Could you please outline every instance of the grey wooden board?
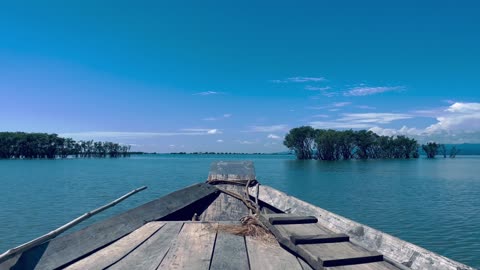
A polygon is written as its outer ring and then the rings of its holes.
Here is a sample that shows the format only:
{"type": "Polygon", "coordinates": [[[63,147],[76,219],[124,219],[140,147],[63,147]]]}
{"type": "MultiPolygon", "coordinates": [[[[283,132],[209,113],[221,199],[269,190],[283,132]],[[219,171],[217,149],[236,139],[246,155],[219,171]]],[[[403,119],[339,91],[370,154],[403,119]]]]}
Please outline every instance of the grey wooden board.
{"type": "Polygon", "coordinates": [[[226,269],[237,270],[245,270],[249,269],[248,257],[245,243],[245,239],[243,236],[239,236],[223,232],[218,232],[213,253],[212,261],[210,266],[210,270],[222,270],[226,269]]]}
{"type": "MultiPolygon", "coordinates": [[[[222,192],[208,207],[200,216],[200,221],[237,221],[244,216],[248,215],[249,213],[248,209],[242,201],[229,195],[222,192]]],[[[220,184],[215,186],[219,187],[218,188],[234,192],[241,194],[245,193],[245,187],[236,185],[220,184]]]]}
{"type": "Polygon", "coordinates": [[[297,257],[298,260],[303,269],[304,270],[314,270],[310,265],[301,258],[299,257],[297,257]]]}
{"type": "Polygon", "coordinates": [[[276,270],[280,269],[299,270],[303,270],[302,267],[296,257],[284,249],[276,243],[265,243],[259,240],[252,239],[251,237],[246,237],[246,242],[248,254],[250,262],[250,268],[253,270],[276,270]]]}
{"type": "Polygon", "coordinates": [[[328,266],[364,263],[369,262],[382,261],[383,259],[382,255],[377,252],[372,252],[348,242],[341,242],[337,243],[313,244],[297,245],[299,254],[303,256],[310,256],[313,258],[317,258],[321,262],[323,266],[328,266]]]}
{"type": "Polygon", "coordinates": [[[205,223],[199,222],[195,223],[185,223],[177,237],[173,242],[167,254],[157,269],[208,269],[209,267],[215,241],[217,225],[216,223],[205,223]]]}
{"type": "Polygon", "coordinates": [[[351,265],[344,266],[330,267],[325,267],[324,270],[398,270],[398,268],[386,262],[373,262],[375,263],[370,263],[351,265]]]}
{"type": "Polygon", "coordinates": [[[113,264],[118,261],[140,245],[161,228],[166,223],[162,222],[150,222],[113,243],[90,255],[64,268],[70,270],[97,269],[103,269],[113,264]]]}
{"type": "Polygon", "coordinates": [[[153,270],[157,268],[167,253],[174,239],[176,239],[183,225],[183,222],[165,222],[164,226],[146,241],[122,259],[107,269],[120,270],[138,269],[153,270]]]}
{"type": "Polygon", "coordinates": [[[345,234],[337,234],[319,235],[315,234],[317,235],[292,235],[291,234],[290,239],[295,245],[302,244],[314,244],[325,243],[344,242],[348,242],[349,240],[349,236],[345,234]]]}
{"type": "Polygon", "coordinates": [[[157,220],[171,213],[190,205],[203,198],[217,193],[218,189],[209,184],[201,183],[176,191],[165,196],[113,217],[96,223],[80,230],[57,238],[24,252],[11,269],[53,269],[61,267],[111,243],[140,227],[145,223],[150,221],[157,220]]]}
{"type": "Polygon", "coordinates": [[[209,173],[208,180],[254,180],[256,176],[255,175],[255,169],[252,161],[219,161],[217,162],[212,162],[209,173]]]}
{"type": "Polygon", "coordinates": [[[269,222],[273,225],[282,224],[300,224],[317,223],[318,221],[317,217],[311,216],[302,216],[287,214],[267,214],[266,217],[267,217],[269,222]]]}

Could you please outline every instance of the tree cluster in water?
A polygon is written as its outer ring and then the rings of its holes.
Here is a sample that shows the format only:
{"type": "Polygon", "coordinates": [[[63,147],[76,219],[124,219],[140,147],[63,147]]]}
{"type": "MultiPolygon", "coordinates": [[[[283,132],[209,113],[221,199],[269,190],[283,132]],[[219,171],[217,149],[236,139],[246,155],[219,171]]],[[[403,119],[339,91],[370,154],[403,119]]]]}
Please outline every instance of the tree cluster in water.
{"type": "MultiPolygon", "coordinates": [[[[381,136],[371,131],[363,130],[356,131],[350,130],[339,131],[330,129],[315,129],[309,126],[301,126],[303,127],[294,128],[287,134],[284,141],[284,145],[295,152],[298,159],[340,160],[359,159],[373,159],[386,158],[399,159],[404,158],[406,159],[419,157],[419,146],[416,140],[403,136],[381,136]]],[[[422,146],[429,158],[433,158],[438,153],[440,148],[445,149],[443,144],[429,143],[422,146]]],[[[455,154],[450,157],[454,157],[458,151],[454,148],[455,154]]]]}
{"type": "Polygon", "coordinates": [[[96,142],[92,140],[88,141],[76,141],[70,138],[64,138],[60,137],[56,134],[36,133],[12,132],[0,132],[0,159],[19,159],[23,158],[28,159],[44,159],[65,158],[69,156],[80,157],[125,157],[130,155],[130,146],[109,142],[96,142]]]}

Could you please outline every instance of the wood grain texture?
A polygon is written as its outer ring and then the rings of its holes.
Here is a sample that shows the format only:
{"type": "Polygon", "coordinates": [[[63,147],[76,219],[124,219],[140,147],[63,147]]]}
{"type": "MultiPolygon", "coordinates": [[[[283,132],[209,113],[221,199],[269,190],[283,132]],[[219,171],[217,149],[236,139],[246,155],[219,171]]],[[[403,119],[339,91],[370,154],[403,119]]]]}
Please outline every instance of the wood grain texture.
{"type": "Polygon", "coordinates": [[[22,253],[12,269],[52,269],[59,268],[109,244],[144,225],[145,222],[157,220],[174,212],[193,204],[197,201],[204,198],[219,193],[218,189],[208,184],[201,183],[176,191],[156,200],[150,202],[105,220],[101,221],[75,232],[51,240],[22,253]]]}
{"type": "Polygon", "coordinates": [[[353,265],[342,266],[332,267],[325,267],[324,270],[398,270],[398,268],[386,262],[376,262],[372,263],[369,263],[353,265]]]}
{"type": "Polygon", "coordinates": [[[298,245],[297,246],[299,254],[304,258],[308,256],[319,259],[318,260],[324,267],[354,264],[383,261],[382,255],[377,252],[372,252],[348,242],[340,242],[338,243],[312,244],[298,245]]]}
{"type": "Polygon", "coordinates": [[[163,222],[150,222],[115,242],[94,253],[91,255],[84,258],[65,268],[69,270],[98,269],[103,269],[113,264],[118,261],[145,241],[163,226],[166,224],[163,222]]]}
{"type": "MultiPolygon", "coordinates": [[[[200,221],[237,221],[244,216],[248,215],[249,213],[248,209],[242,201],[238,199],[224,193],[221,193],[208,207],[200,216],[200,221]]],[[[239,194],[245,194],[245,187],[236,185],[220,184],[215,186],[219,187],[218,188],[238,193],[239,194]]]]}
{"type": "Polygon", "coordinates": [[[174,240],[169,251],[157,269],[209,269],[211,259],[216,236],[217,224],[215,223],[195,223],[185,223],[176,240],[174,240]]]}
{"type": "Polygon", "coordinates": [[[284,249],[278,244],[265,243],[261,241],[253,239],[250,237],[246,237],[247,250],[250,262],[250,268],[253,270],[274,270],[281,269],[298,270],[296,269],[302,270],[303,269],[296,257],[284,249]]]}
{"type": "Polygon", "coordinates": [[[349,240],[349,236],[345,234],[339,234],[317,235],[319,234],[313,235],[299,235],[293,234],[295,235],[291,235],[290,239],[295,245],[302,244],[318,244],[325,243],[344,242],[348,242],[349,240]]]}
{"type": "Polygon", "coordinates": [[[171,244],[177,237],[183,225],[183,222],[165,222],[165,225],[147,240],[126,256],[107,269],[114,270],[118,270],[122,269],[126,270],[133,269],[138,269],[153,270],[157,268],[170,248],[171,244]]]}
{"type": "Polygon", "coordinates": [[[239,236],[223,232],[218,232],[215,244],[210,270],[222,270],[226,269],[233,270],[248,270],[249,266],[245,240],[244,236],[239,236]]]}

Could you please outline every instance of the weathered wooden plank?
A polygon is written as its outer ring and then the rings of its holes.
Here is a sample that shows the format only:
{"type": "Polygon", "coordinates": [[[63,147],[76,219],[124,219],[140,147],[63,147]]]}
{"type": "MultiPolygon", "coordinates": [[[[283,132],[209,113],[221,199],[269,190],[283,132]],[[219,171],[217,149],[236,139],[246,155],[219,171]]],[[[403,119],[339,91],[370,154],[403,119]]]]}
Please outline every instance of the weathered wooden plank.
{"type": "Polygon", "coordinates": [[[97,269],[103,269],[113,264],[118,261],[145,241],[163,226],[166,224],[163,222],[150,222],[115,242],[88,256],[64,268],[70,270],[97,269]]]}
{"type": "MultiPolygon", "coordinates": [[[[297,252],[304,258],[317,258],[319,265],[324,267],[345,265],[365,263],[382,261],[384,256],[377,252],[372,252],[348,242],[340,242],[338,243],[314,244],[307,244],[297,245],[297,252]]],[[[312,265],[312,261],[308,260],[312,265]]]]}
{"type": "MultiPolygon", "coordinates": [[[[301,215],[315,215],[319,220],[319,224],[323,225],[336,233],[347,233],[350,237],[350,241],[354,242],[370,250],[377,250],[396,263],[407,265],[413,269],[427,269],[450,270],[462,269],[469,270],[475,270],[473,268],[452,260],[403,240],[370,227],[359,223],[316,206],[284,193],[271,187],[262,184],[260,187],[259,200],[285,212],[301,215]]],[[[250,195],[255,194],[255,188],[250,188],[250,195]]]]}
{"type": "MultiPolygon", "coordinates": [[[[200,216],[200,221],[237,221],[244,216],[248,215],[249,213],[248,209],[242,201],[227,194],[221,193],[208,207],[200,216]]],[[[236,185],[220,184],[215,187],[241,194],[245,194],[245,187],[236,185]]]]}
{"type": "Polygon", "coordinates": [[[172,243],[177,237],[183,225],[183,222],[166,222],[166,224],[146,241],[139,246],[125,257],[107,269],[116,270],[125,269],[123,270],[136,269],[153,270],[157,268],[167,253],[172,243]]]}
{"type": "Polygon", "coordinates": [[[375,262],[371,263],[368,263],[352,265],[341,266],[333,267],[325,267],[324,270],[398,270],[398,268],[386,262],[375,262]]]}
{"type": "Polygon", "coordinates": [[[209,173],[208,180],[255,180],[255,169],[252,161],[220,161],[218,162],[212,162],[209,173]]]}
{"type": "Polygon", "coordinates": [[[302,258],[298,257],[297,258],[303,270],[313,270],[313,269],[306,261],[305,262],[302,258]]]}
{"type": "Polygon", "coordinates": [[[250,268],[253,270],[271,270],[284,269],[295,270],[297,269],[302,270],[302,267],[296,257],[284,249],[276,243],[265,243],[259,240],[252,239],[251,237],[246,237],[247,250],[250,262],[250,268]]]}
{"type": "Polygon", "coordinates": [[[15,269],[55,269],[66,265],[86,255],[107,245],[140,227],[146,222],[157,220],[179,210],[195,203],[195,202],[208,196],[215,196],[219,190],[210,184],[201,183],[176,191],[156,200],[150,202],[108,219],[96,223],[81,230],[53,239],[50,241],[35,247],[23,253],[12,268],[15,269]]]}
{"type": "Polygon", "coordinates": [[[348,242],[349,240],[349,236],[345,234],[332,234],[330,235],[292,235],[291,234],[290,239],[295,245],[302,244],[316,244],[327,243],[344,242],[348,242]]]}
{"type": "Polygon", "coordinates": [[[239,236],[223,232],[218,232],[215,244],[210,270],[222,270],[226,269],[237,270],[248,270],[249,266],[247,252],[245,243],[245,239],[243,236],[239,236]]]}
{"type": "Polygon", "coordinates": [[[217,223],[195,223],[185,223],[176,240],[174,240],[169,251],[157,269],[208,269],[209,267],[215,241],[217,227],[217,223]]]}
{"type": "Polygon", "coordinates": [[[300,224],[317,223],[318,221],[317,217],[311,216],[302,216],[286,214],[269,214],[265,215],[268,220],[272,225],[289,224],[300,224]]]}

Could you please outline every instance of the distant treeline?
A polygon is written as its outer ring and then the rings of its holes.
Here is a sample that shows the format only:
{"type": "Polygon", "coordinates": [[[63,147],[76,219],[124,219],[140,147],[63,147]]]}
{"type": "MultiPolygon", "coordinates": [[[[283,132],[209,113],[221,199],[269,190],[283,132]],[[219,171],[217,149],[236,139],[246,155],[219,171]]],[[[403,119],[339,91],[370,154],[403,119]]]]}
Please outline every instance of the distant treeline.
{"type": "Polygon", "coordinates": [[[86,141],[76,141],[70,138],[64,138],[60,137],[56,134],[36,133],[14,132],[0,132],[0,159],[46,159],[65,158],[69,156],[90,158],[91,157],[97,157],[101,158],[106,157],[125,157],[130,155],[130,146],[120,144],[111,142],[96,142],[92,140],[86,141]]]}
{"type": "Polygon", "coordinates": [[[259,153],[261,152],[255,153],[245,153],[227,152],[188,152],[190,153],[184,152],[172,152],[168,154],[177,155],[270,155],[281,154],[279,153],[259,153]]]}
{"type": "MultiPolygon", "coordinates": [[[[371,131],[363,130],[356,131],[350,130],[339,131],[330,129],[315,129],[309,126],[304,126],[291,129],[285,137],[284,145],[294,151],[298,159],[338,160],[361,159],[406,159],[419,157],[419,146],[416,140],[403,136],[381,136],[371,131]]],[[[440,151],[446,158],[446,151],[444,145],[433,143],[429,143],[421,146],[426,153],[428,158],[434,158],[440,151]]],[[[450,157],[454,157],[458,152],[455,148],[450,157]]]]}

